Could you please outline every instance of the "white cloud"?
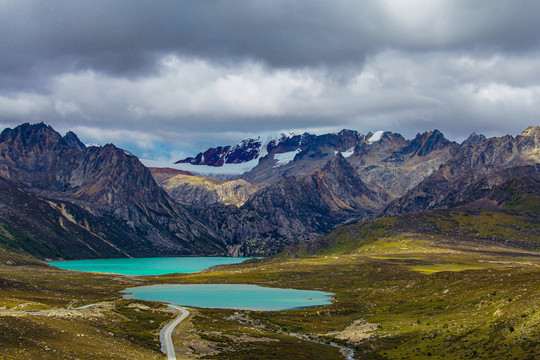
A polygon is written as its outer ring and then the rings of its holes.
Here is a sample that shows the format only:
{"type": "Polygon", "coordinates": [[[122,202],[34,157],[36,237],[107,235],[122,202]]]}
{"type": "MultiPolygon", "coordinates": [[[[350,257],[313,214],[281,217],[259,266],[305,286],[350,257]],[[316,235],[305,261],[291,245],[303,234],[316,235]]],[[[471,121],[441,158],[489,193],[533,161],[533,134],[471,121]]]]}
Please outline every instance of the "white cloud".
{"type": "Polygon", "coordinates": [[[174,118],[189,115],[222,117],[243,116],[274,116],[287,115],[301,102],[315,98],[322,87],[310,71],[269,70],[261,65],[250,62],[226,66],[196,59],[181,59],[174,56],[168,56],[162,60],[161,69],[157,75],[131,80],[98,74],[92,71],[60,75],[55,81],[53,97],[59,98],[58,103],[76,105],[86,113],[94,113],[93,119],[97,120],[97,116],[103,108],[109,112],[121,112],[141,118],[150,117],[174,118]]]}
{"type": "Polygon", "coordinates": [[[161,157],[175,152],[196,151],[210,145],[235,143],[243,137],[285,130],[324,132],[350,128],[365,132],[385,128],[411,136],[420,131],[438,128],[452,138],[460,139],[472,132],[516,133],[531,124],[537,123],[537,115],[540,110],[540,70],[536,65],[540,60],[539,52],[520,59],[498,54],[489,57],[439,52],[422,53],[387,50],[367,59],[362,67],[351,67],[337,79],[330,68],[274,69],[249,60],[237,63],[218,63],[207,60],[169,55],[162,57],[158,71],[150,75],[131,78],[114,76],[90,70],[60,74],[52,81],[50,94],[19,93],[10,97],[0,97],[0,113],[4,122],[7,115],[27,122],[30,115],[67,130],[72,129],[88,142],[121,142],[137,148],[132,150],[149,156],[161,148],[155,144],[167,144],[167,149],[161,149],[161,157]]]}
{"type": "Polygon", "coordinates": [[[100,127],[74,126],[72,129],[76,134],[85,139],[92,139],[99,140],[99,144],[112,143],[117,143],[122,142],[129,143],[131,142],[136,144],[143,149],[152,149],[155,143],[161,141],[162,139],[154,134],[142,131],[123,129],[119,130],[109,129],[104,129],[100,127]]]}
{"type": "Polygon", "coordinates": [[[47,96],[30,93],[17,93],[10,96],[0,96],[0,113],[3,118],[19,118],[32,116],[49,112],[51,108],[50,98],[47,96]]]}

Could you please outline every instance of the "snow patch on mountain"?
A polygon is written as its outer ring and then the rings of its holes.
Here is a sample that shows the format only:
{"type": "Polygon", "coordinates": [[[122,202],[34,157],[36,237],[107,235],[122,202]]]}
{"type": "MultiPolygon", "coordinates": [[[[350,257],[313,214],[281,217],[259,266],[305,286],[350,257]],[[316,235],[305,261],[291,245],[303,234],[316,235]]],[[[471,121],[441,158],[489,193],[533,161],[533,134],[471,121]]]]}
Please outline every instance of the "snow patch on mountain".
{"type": "Polygon", "coordinates": [[[354,153],[354,147],[344,152],[342,152],[342,156],[346,158],[352,156],[354,153]]]}
{"type": "Polygon", "coordinates": [[[379,141],[384,133],[384,131],[377,131],[367,140],[370,144],[374,142],[379,141]]]}
{"type": "Polygon", "coordinates": [[[289,152],[274,154],[274,159],[277,160],[276,164],[272,167],[276,168],[285,165],[294,160],[294,158],[301,150],[302,149],[297,149],[297,150],[289,152]]]}

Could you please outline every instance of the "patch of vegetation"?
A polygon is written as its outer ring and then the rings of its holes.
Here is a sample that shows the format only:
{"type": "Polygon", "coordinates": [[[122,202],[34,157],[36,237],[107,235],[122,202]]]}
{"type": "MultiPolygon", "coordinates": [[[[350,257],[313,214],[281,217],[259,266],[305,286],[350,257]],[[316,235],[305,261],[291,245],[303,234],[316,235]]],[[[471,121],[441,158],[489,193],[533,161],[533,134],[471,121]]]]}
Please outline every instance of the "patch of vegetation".
{"type": "Polygon", "coordinates": [[[496,188],[493,192],[490,197],[495,200],[506,209],[516,210],[533,214],[537,214],[540,213],[540,185],[538,181],[529,177],[524,177],[520,178],[515,178],[496,188]]]}
{"type": "Polygon", "coordinates": [[[0,246],[8,251],[21,254],[30,254],[40,258],[57,258],[70,257],[63,250],[49,245],[47,243],[38,241],[6,225],[0,224],[0,246]]]}
{"type": "Polygon", "coordinates": [[[142,308],[132,308],[129,302],[122,300],[118,291],[145,282],[140,279],[128,277],[60,270],[26,255],[10,253],[0,250],[0,337],[1,359],[142,359],[161,359],[162,355],[159,350],[159,340],[157,335],[164,322],[170,321],[175,315],[161,311],[163,304],[149,303],[142,308]],[[99,302],[100,305],[84,310],[68,310],[80,306],[99,302]],[[50,309],[45,311],[19,312],[21,310],[43,310],[50,309]]]}
{"type": "Polygon", "coordinates": [[[121,315],[121,320],[110,325],[106,325],[106,329],[117,335],[120,335],[147,348],[152,349],[159,352],[161,347],[158,337],[156,336],[159,332],[161,327],[172,319],[172,314],[163,311],[164,305],[157,303],[128,300],[120,300],[115,303],[114,312],[121,315]]]}

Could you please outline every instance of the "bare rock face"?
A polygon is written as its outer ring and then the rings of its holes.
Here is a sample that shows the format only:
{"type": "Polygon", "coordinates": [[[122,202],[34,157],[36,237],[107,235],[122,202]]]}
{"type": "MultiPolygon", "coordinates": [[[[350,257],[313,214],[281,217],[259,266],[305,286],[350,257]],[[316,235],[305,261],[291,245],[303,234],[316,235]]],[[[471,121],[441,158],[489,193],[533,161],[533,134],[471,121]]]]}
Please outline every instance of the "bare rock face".
{"type": "Polygon", "coordinates": [[[243,179],[266,186],[274,183],[287,176],[301,176],[315,171],[325,165],[327,161],[342,153],[356,170],[364,182],[372,186],[382,188],[393,198],[398,198],[414,187],[452,157],[459,145],[444,138],[443,134],[437,130],[417,135],[414,140],[405,140],[401,135],[386,131],[376,137],[371,132],[366,135],[350,130],[344,130],[338,133],[315,136],[298,148],[298,153],[291,162],[281,165],[274,160],[276,154],[270,153],[265,157],[260,159],[259,163],[254,169],[242,175],[243,179]]]}
{"type": "Polygon", "coordinates": [[[77,163],[81,151],[70,146],[66,140],[49,126],[40,123],[35,125],[24,124],[12,129],[5,129],[0,135],[0,176],[29,188],[37,188],[61,190],[71,175],[71,170],[77,163]]]}
{"type": "Polygon", "coordinates": [[[258,164],[255,168],[240,177],[249,182],[253,182],[265,186],[275,183],[287,176],[301,176],[315,171],[323,166],[339,152],[352,152],[356,146],[364,140],[366,137],[353,130],[343,130],[338,133],[320,135],[304,134],[300,136],[298,135],[291,138],[283,138],[278,142],[271,142],[268,146],[268,154],[260,159],[258,164]],[[291,162],[282,163],[277,160],[280,154],[296,152],[291,162]]]}
{"type": "Polygon", "coordinates": [[[392,198],[397,198],[403,195],[431,174],[452,157],[452,155],[458,148],[458,144],[448,141],[438,130],[419,134],[412,141],[406,141],[401,135],[385,132],[377,142],[363,145],[350,159],[364,181],[373,186],[377,185],[386,190],[392,198]]]}
{"type": "Polygon", "coordinates": [[[68,131],[64,137],[63,138],[66,143],[72,148],[82,151],[86,149],[86,147],[72,131],[68,131]]]}
{"type": "Polygon", "coordinates": [[[452,145],[452,143],[446,139],[445,139],[443,134],[437,130],[433,130],[435,131],[427,132],[422,134],[418,134],[407,146],[400,151],[401,154],[406,155],[410,157],[417,156],[425,156],[434,151],[437,150],[443,149],[448,146],[452,145]]]}

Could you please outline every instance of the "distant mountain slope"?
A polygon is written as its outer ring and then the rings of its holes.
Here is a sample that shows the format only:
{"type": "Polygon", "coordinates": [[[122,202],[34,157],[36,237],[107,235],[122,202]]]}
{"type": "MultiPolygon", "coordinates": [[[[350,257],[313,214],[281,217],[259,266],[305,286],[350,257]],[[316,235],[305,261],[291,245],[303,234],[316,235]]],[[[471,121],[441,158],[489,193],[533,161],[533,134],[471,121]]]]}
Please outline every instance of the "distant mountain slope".
{"type": "Polygon", "coordinates": [[[234,174],[249,182],[267,186],[279,181],[287,176],[300,176],[311,173],[322,167],[338,153],[342,153],[359,173],[364,181],[370,185],[384,187],[389,195],[394,198],[400,197],[451,158],[459,146],[445,138],[443,134],[437,130],[420,134],[411,140],[405,140],[401,135],[386,131],[380,131],[375,134],[371,132],[365,135],[353,130],[343,130],[337,133],[318,135],[309,134],[297,135],[283,135],[279,138],[265,141],[259,139],[247,139],[234,146],[212,148],[200,153],[195,157],[181,160],[176,163],[186,165],[184,169],[197,173],[227,178],[234,174]]]}
{"type": "Polygon", "coordinates": [[[303,256],[324,253],[351,253],[382,238],[412,238],[419,237],[431,241],[454,241],[466,240],[470,243],[479,242],[483,245],[492,244],[531,250],[540,250],[540,180],[526,176],[513,178],[494,188],[481,198],[453,209],[439,209],[412,213],[363,221],[353,225],[342,226],[325,236],[316,240],[302,243],[286,249],[285,255],[303,256]]]}
{"type": "Polygon", "coordinates": [[[176,164],[180,164],[185,163],[195,165],[203,165],[207,166],[220,167],[226,164],[238,164],[248,162],[265,156],[270,153],[283,153],[295,150],[311,141],[318,136],[306,133],[301,135],[289,134],[284,133],[279,136],[269,137],[265,140],[260,137],[254,139],[252,138],[243,140],[234,146],[221,146],[214,148],[210,148],[194,157],[190,157],[177,161],[176,164]]]}
{"type": "Polygon", "coordinates": [[[285,245],[316,238],[328,232],[346,220],[371,217],[376,210],[380,209],[387,203],[388,197],[385,193],[364,184],[350,164],[339,154],[328,162],[325,166],[313,173],[295,177],[288,177],[253,194],[243,206],[238,208],[225,207],[221,205],[212,206],[197,212],[204,222],[213,226],[214,233],[218,233],[226,239],[230,253],[237,255],[265,255],[275,253],[282,249],[285,245]]]}
{"type": "Polygon", "coordinates": [[[0,175],[27,191],[33,192],[43,197],[57,201],[66,201],[90,210],[101,221],[106,222],[110,219],[120,224],[117,229],[123,248],[127,253],[151,255],[168,254],[193,254],[197,253],[220,254],[224,253],[224,248],[216,236],[179,204],[175,203],[156,183],[147,168],[142,165],[136,157],[110,144],[103,147],[81,147],[74,134],[68,135],[68,141],[50,127],[43,124],[31,125],[25,124],[13,129],[5,129],[0,136],[0,175]],[[142,239],[150,244],[143,246],[139,243],[142,239]]]}
{"type": "Polygon", "coordinates": [[[389,205],[385,213],[391,215],[414,211],[426,210],[441,207],[453,207],[481,197],[494,186],[501,184],[511,178],[522,175],[537,178],[539,173],[540,127],[531,127],[515,138],[509,135],[497,138],[487,138],[474,135],[466,140],[452,158],[401,198],[396,200],[389,205]]]}
{"type": "Polygon", "coordinates": [[[250,195],[259,190],[260,186],[249,183],[242,179],[234,180],[223,180],[210,177],[201,177],[190,174],[171,172],[167,175],[161,170],[157,168],[149,168],[157,183],[177,202],[183,205],[193,208],[199,208],[218,203],[229,205],[241,206],[246,202],[250,195]]]}
{"type": "MultiPolygon", "coordinates": [[[[39,258],[62,258],[67,259],[80,258],[123,257],[131,255],[120,249],[119,239],[115,232],[115,226],[110,223],[99,223],[91,213],[72,204],[64,202],[55,202],[41,198],[34,194],[23,191],[7,181],[0,178],[0,247],[8,250],[30,254],[39,258]],[[91,223],[94,231],[89,230],[91,223]],[[106,236],[107,240],[102,236],[106,236]]],[[[139,250],[134,250],[135,255],[139,250]]]]}

